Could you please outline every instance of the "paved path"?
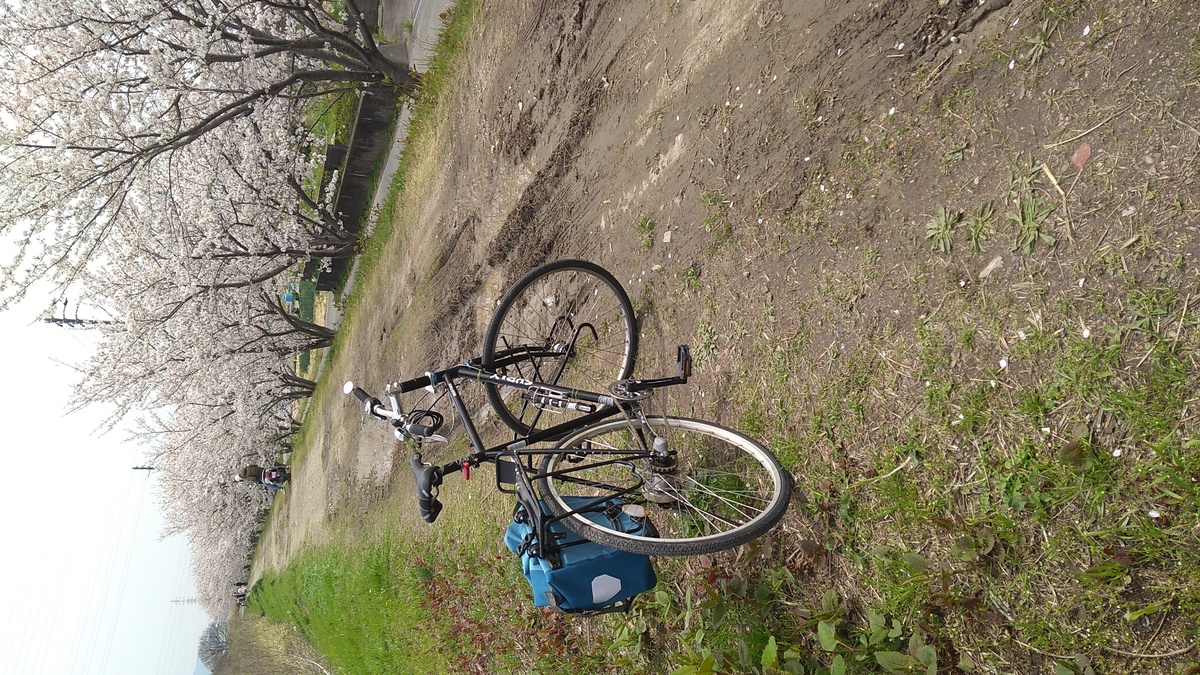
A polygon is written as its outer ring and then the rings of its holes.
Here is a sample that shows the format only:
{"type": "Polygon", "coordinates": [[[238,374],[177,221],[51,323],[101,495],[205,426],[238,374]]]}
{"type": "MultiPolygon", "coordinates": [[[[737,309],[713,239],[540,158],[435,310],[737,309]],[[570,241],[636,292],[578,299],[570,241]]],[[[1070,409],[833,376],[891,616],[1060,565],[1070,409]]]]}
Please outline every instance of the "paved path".
{"type": "Polygon", "coordinates": [[[450,7],[452,0],[381,0],[380,5],[378,23],[381,33],[389,38],[398,40],[407,38],[403,44],[406,49],[409,62],[419,71],[426,71],[439,32],[442,26],[440,15],[450,7]],[[406,35],[410,21],[412,32],[406,35]]]}

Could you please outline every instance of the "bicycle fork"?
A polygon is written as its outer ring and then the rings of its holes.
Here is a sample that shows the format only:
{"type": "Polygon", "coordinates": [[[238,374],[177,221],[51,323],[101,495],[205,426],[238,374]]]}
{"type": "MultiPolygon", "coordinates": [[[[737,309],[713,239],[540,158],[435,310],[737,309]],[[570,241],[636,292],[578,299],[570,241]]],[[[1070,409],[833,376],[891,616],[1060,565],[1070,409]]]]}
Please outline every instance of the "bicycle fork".
{"type": "MultiPolygon", "coordinates": [[[[678,452],[670,448],[669,440],[656,432],[647,420],[644,412],[639,405],[629,417],[641,428],[636,435],[642,445],[642,450],[649,453],[646,475],[642,476],[643,482],[642,488],[643,496],[649,501],[665,507],[683,501],[677,469],[678,463],[678,452]]],[[[679,345],[677,352],[678,375],[674,377],[640,381],[630,387],[631,391],[643,391],[669,385],[686,383],[692,374],[692,358],[688,345],[679,345]]]]}
{"type": "Polygon", "coordinates": [[[645,474],[639,476],[642,480],[642,494],[649,501],[662,506],[668,506],[677,502],[680,494],[677,476],[677,452],[671,449],[668,439],[656,433],[647,420],[643,411],[638,407],[634,413],[636,423],[639,428],[636,435],[648,455],[645,474]]]}

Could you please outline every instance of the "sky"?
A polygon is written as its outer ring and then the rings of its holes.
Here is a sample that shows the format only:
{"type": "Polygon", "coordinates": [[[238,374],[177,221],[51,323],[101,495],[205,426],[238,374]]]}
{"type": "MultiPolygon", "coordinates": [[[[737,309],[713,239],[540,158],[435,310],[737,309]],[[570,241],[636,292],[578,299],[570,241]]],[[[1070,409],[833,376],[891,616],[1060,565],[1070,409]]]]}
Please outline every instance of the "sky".
{"type": "MultiPolygon", "coordinates": [[[[102,436],[96,432],[104,416],[101,409],[67,413],[78,374],[69,366],[86,360],[97,339],[91,332],[52,325],[39,320],[49,301],[39,298],[0,313],[0,350],[5,362],[0,390],[0,424],[4,428],[5,486],[0,492],[0,598],[0,673],[40,675],[183,675],[208,672],[197,664],[197,641],[211,619],[192,600],[195,596],[188,548],[182,535],[161,539],[164,526],[157,500],[158,488],[152,471],[132,470],[143,463],[143,449],[118,429],[102,436]]],[[[78,317],[96,318],[83,307],[78,317]]],[[[67,316],[76,317],[75,308],[68,307],[67,316]]]]}

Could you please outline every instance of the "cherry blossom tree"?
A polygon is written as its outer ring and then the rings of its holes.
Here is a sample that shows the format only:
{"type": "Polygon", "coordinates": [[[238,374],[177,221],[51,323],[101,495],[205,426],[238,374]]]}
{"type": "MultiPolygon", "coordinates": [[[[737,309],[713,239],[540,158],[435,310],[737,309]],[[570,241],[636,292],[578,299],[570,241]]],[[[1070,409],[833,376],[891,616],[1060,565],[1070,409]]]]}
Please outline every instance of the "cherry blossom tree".
{"type": "Polygon", "coordinates": [[[306,112],[321,98],[377,86],[410,93],[418,82],[406,63],[394,63],[382,53],[354,0],[337,4],[308,0],[106,0],[0,3],[0,206],[0,237],[14,253],[0,264],[0,308],[22,295],[37,278],[69,286],[109,313],[96,354],[82,369],[79,401],[113,405],[111,422],[135,417],[135,437],[145,442],[160,479],[168,533],[185,532],[192,544],[199,593],[209,612],[218,615],[231,601],[230,585],[246,563],[271,497],[260,489],[229,480],[235,470],[250,463],[266,465],[291,448],[294,402],[311,394],[315,383],[295,374],[294,355],[330,345],[333,331],[292,315],[279,296],[306,263],[353,256],[357,239],[331,210],[330,183],[320,180],[324,149],[306,128],[306,112]]]}
{"type": "Polygon", "coordinates": [[[143,418],[143,429],[153,434],[153,450],[148,459],[156,468],[161,489],[160,502],[167,525],[164,535],[184,533],[191,544],[193,569],[201,604],[215,617],[226,612],[232,600],[233,582],[242,578],[272,495],[259,486],[234,482],[231,478],[237,470],[251,463],[266,466],[273,464],[277,453],[291,448],[280,442],[278,432],[236,404],[190,404],[143,418]]]}
{"type": "MultiPolygon", "coordinates": [[[[98,4],[87,0],[36,1],[0,5],[0,115],[0,234],[15,244],[16,255],[4,266],[0,287],[8,301],[20,296],[34,279],[48,277],[63,285],[74,281],[112,233],[131,224],[121,214],[151,191],[176,185],[180,151],[205,141],[214,131],[242,121],[242,129],[255,128],[235,155],[227,142],[208,149],[208,158],[224,152],[251,187],[265,165],[273,169],[269,192],[281,181],[290,184],[292,203],[278,203],[275,208],[320,229],[331,225],[313,206],[297,211],[295,203],[314,202],[303,188],[305,174],[296,172],[296,143],[272,144],[280,130],[294,130],[298,102],[364,86],[385,86],[410,93],[418,82],[407,66],[384,57],[354,0],[334,5],[312,0],[115,0],[98,4]],[[167,183],[154,182],[166,174],[173,178],[167,183]]],[[[293,250],[282,246],[280,251],[256,250],[256,254],[294,255],[293,250]]],[[[274,192],[261,201],[270,203],[288,192],[274,192]]]]}

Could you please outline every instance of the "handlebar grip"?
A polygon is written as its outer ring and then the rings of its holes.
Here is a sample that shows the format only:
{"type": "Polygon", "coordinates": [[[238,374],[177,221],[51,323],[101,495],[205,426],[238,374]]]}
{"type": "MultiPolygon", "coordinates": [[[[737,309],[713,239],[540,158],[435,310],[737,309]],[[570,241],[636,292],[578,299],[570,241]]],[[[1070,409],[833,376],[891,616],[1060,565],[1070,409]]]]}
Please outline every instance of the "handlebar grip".
{"type": "Polygon", "coordinates": [[[420,377],[401,383],[398,388],[398,393],[406,393],[420,389],[431,384],[431,380],[428,375],[420,377]]]}
{"type": "Polygon", "coordinates": [[[374,412],[374,408],[383,404],[360,387],[354,387],[350,392],[364,405],[366,414],[378,416],[374,412]]]}
{"type": "Polygon", "coordinates": [[[433,494],[433,489],[439,486],[442,481],[442,471],[441,467],[430,465],[425,465],[422,461],[420,453],[415,453],[410,460],[410,464],[413,476],[417,486],[419,510],[422,519],[429,523],[434,523],[442,509],[442,505],[433,494]]]}
{"type": "Polygon", "coordinates": [[[429,426],[418,424],[408,424],[405,428],[410,435],[421,438],[430,438],[434,433],[434,429],[429,426]]]}

